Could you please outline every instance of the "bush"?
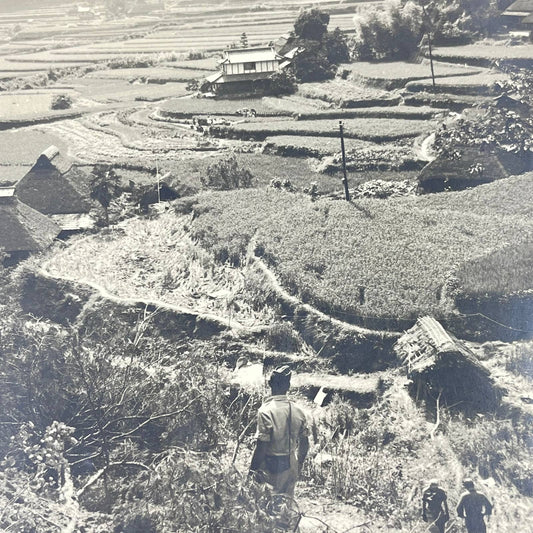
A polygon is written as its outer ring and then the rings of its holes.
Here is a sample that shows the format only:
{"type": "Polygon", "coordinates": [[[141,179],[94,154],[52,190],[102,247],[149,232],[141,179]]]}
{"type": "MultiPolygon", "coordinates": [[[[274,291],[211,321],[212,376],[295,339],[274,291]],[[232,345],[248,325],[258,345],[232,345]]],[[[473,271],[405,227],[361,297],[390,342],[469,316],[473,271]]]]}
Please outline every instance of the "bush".
{"type": "Polygon", "coordinates": [[[207,172],[207,177],[201,177],[202,184],[207,187],[222,190],[228,190],[240,188],[248,188],[252,186],[254,177],[248,169],[240,168],[237,161],[236,156],[233,154],[226,158],[215,162],[208,167],[207,172]]]}
{"type": "Polygon", "coordinates": [[[68,95],[64,94],[60,94],[53,97],[51,105],[51,109],[56,110],[70,109],[72,105],[72,98],[68,95]]]}
{"type": "Polygon", "coordinates": [[[296,79],[294,75],[287,71],[281,71],[273,73],[270,77],[267,93],[271,95],[276,96],[287,94],[292,94],[296,91],[297,87],[296,79]]]}
{"type": "Polygon", "coordinates": [[[372,10],[354,17],[355,29],[354,45],[352,51],[356,59],[361,61],[384,60],[400,60],[407,59],[417,51],[422,31],[422,9],[412,1],[408,1],[404,6],[399,0],[389,0],[384,10],[372,10]]]}

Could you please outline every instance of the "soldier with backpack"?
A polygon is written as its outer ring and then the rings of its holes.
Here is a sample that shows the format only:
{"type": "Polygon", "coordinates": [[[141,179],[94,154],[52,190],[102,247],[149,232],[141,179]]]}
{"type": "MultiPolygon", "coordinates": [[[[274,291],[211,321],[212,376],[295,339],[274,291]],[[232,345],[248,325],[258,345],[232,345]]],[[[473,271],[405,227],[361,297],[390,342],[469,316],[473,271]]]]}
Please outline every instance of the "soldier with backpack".
{"type": "Polygon", "coordinates": [[[250,472],[256,480],[268,482],[273,487],[274,494],[284,494],[293,498],[296,483],[309,449],[308,435],[309,431],[305,415],[301,409],[287,398],[287,393],[290,387],[291,371],[287,364],[274,369],[269,380],[269,384],[272,394],[263,403],[258,412],[257,422],[256,445],[250,468],[250,472]]]}

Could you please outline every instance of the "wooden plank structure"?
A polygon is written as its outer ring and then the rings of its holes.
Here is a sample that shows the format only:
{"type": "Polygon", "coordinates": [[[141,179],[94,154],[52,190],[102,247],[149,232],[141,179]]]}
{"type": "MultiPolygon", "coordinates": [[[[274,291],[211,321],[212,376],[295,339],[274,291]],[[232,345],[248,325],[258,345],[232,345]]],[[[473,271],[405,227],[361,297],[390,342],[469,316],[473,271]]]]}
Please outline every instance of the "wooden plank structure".
{"type": "Polygon", "coordinates": [[[411,381],[409,387],[411,395],[416,399],[424,401],[430,406],[440,405],[467,412],[484,412],[496,409],[501,402],[502,390],[495,385],[488,369],[479,362],[473,352],[462,342],[446,331],[440,323],[432,317],[427,316],[419,318],[414,326],[410,329],[396,342],[394,348],[411,381]]]}

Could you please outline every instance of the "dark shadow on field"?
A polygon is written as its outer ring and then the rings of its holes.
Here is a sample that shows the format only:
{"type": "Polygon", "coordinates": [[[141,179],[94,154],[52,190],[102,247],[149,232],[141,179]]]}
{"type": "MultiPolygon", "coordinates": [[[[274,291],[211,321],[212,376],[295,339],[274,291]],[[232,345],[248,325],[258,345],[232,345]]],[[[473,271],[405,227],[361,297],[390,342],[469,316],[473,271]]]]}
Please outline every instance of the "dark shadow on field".
{"type": "Polygon", "coordinates": [[[365,216],[365,218],[371,219],[375,218],[371,211],[368,209],[359,205],[353,200],[349,200],[348,203],[356,210],[365,216]]]}

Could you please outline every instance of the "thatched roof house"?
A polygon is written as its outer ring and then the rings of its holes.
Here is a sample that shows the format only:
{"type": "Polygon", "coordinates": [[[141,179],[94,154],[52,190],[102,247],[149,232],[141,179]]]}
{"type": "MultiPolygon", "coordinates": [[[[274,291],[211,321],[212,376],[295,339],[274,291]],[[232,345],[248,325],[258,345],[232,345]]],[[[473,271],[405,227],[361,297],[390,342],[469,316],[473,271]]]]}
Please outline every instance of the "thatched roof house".
{"type": "Polygon", "coordinates": [[[453,154],[441,154],[423,168],[418,178],[418,188],[421,193],[441,192],[447,190],[461,190],[475,186],[522,173],[528,169],[528,157],[500,150],[477,147],[458,147],[453,154]]]}
{"type": "Polygon", "coordinates": [[[16,184],[16,195],[20,200],[43,214],[54,216],[60,226],[67,225],[69,230],[91,227],[92,223],[88,216],[93,206],[90,195],[89,175],[71,160],[63,156],[55,146],[49,146],[38,158],[36,162],[27,174],[16,184]]]}
{"type": "Polygon", "coordinates": [[[502,14],[502,19],[505,24],[512,28],[521,29],[527,29],[531,23],[530,19],[533,14],[533,0],[515,0],[502,14]]]}
{"type": "Polygon", "coordinates": [[[0,249],[10,256],[11,261],[23,258],[33,252],[41,251],[48,247],[61,231],[60,227],[47,217],[17,199],[14,193],[14,187],[0,189],[0,249]]]}
{"type": "Polygon", "coordinates": [[[494,385],[489,372],[477,359],[473,352],[462,342],[446,331],[438,321],[431,317],[423,317],[397,341],[394,348],[411,380],[410,392],[416,399],[425,401],[431,405],[435,405],[438,399],[441,406],[455,407],[468,411],[486,411],[494,408],[500,403],[502,392],[494,385]]]}

